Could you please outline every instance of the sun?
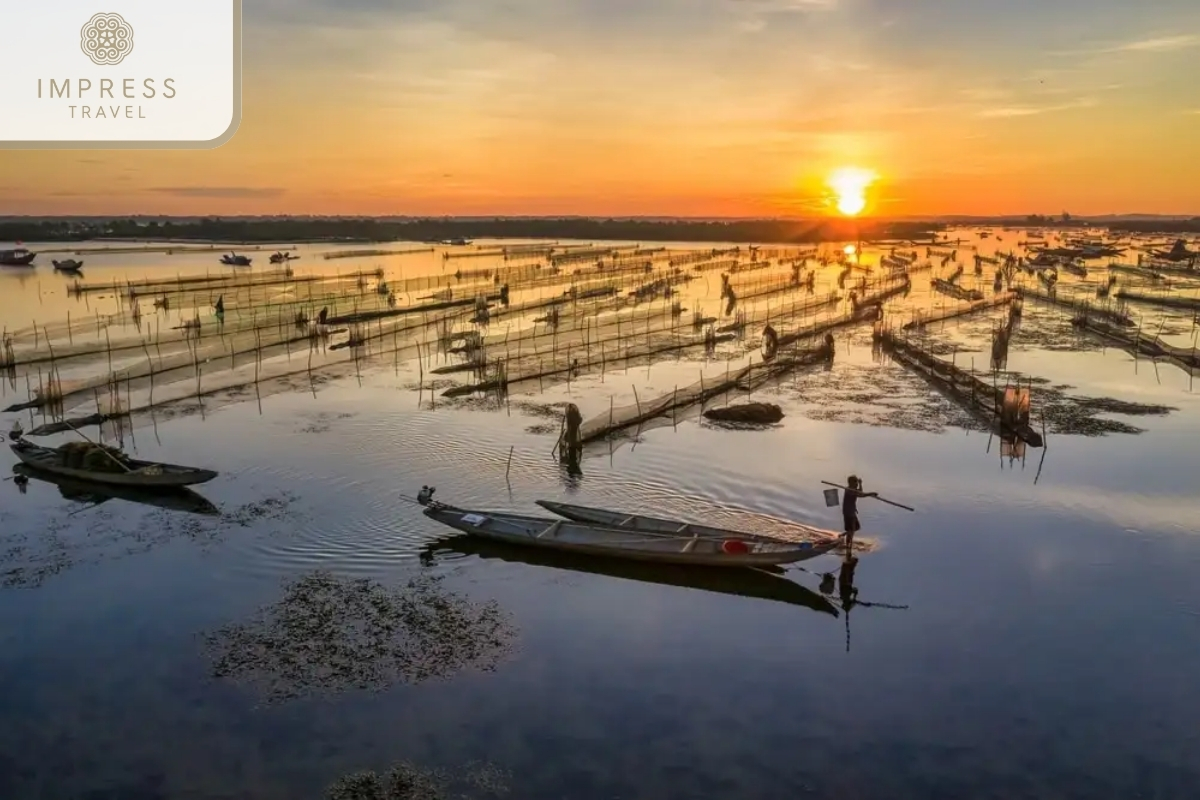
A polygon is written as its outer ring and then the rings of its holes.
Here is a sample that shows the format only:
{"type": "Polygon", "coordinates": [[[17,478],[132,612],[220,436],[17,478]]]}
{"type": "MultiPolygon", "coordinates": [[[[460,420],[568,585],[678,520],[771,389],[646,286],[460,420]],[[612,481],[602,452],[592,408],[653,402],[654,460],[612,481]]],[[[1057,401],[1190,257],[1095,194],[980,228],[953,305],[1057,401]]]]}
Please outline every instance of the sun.
{"type": "Polygon", "coordinates": [[[847,216],[857,216],[865,210],[867,203],[866,191],[874,183],[877,177],[873,172],[855,167],[847,167],[836,170],[829,176],[827,183],[834,194],[838,211],[847,216]]]}

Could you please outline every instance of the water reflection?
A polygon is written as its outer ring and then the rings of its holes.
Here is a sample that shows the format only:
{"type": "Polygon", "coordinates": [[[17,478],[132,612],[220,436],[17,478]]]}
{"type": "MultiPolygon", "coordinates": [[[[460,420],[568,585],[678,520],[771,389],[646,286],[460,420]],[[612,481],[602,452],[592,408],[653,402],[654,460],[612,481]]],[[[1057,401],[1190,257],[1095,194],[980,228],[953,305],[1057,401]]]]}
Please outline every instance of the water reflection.
{"type": "Polygon", "coordinates": [[[454,536],[441,539],[429,545],[420,555],[425,564],[435,563],[439,555],[446,553],[527,564],[575,572],[779,602],[803,607],[837,617],[838,613],[833,603],[819,594],[787,578],[782,570],[748,569],[742,570],[693,568],[677,565],[655,565],[598,557],[580,557],[565,553],[540,551],[483,540],[469,536],[454,536]]]}
{"type": "Polygon", "coordinates": [[[859,561],[858,557],[847,554],[843,560],[836,577],[831,573],[824,574],[819,588],[822,594],[832,596],[836,585],[837,595],[844,618],[846,638],[845,645],[846,652],[850,652],[850,612],[857,606],[898,610],[907,610],[909,606],[886,603],[859,601],[859,589],[855,583],[855,574],[859,561]]]}
{"type": "Polygon", "coordinates": [[[214,516],[220,513],[215,505],[195,491],[184,488],[151,491],[130,487],[95,483],[38,471],[23,464],[15,464],[12,469],[17,478],[13,478],[24,494],[30,479],[55,485],[64,499],[92,506],[96,506],[114,499],[170,510],[203,515],[214,516]]]}

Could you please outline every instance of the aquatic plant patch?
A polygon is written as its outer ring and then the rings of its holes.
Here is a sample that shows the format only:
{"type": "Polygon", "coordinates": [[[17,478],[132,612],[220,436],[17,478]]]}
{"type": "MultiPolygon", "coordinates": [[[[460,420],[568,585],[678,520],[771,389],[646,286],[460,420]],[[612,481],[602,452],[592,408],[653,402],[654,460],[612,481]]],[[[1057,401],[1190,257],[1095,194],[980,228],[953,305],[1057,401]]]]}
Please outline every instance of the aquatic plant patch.
{"type": "Polygon", "coordinates": [[[213,660],[213,675],[252,685],[271,702],[317,693],[355,690],[382,690],[396,683],[413,683],[447,677],[469,667],[486,671],[494,669],[511,648],[516,633],[506,614],[493,602],[479,604],[442,586],[443,576],[419,575],[395,590],[368,579],[347,579],[320,570],[297,579],[286,587],[282,599],[244,623],[231,624],[205,636],[205,644],[213,660]]]}

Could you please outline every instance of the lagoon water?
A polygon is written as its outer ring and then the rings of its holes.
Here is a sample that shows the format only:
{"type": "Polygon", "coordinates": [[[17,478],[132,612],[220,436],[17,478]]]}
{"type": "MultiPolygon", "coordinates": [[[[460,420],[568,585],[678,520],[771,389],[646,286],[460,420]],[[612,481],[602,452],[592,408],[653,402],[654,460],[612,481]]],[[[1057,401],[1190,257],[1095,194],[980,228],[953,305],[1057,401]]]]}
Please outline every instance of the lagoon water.
{"type": "MultiPolygon", "coordinates": [[[[139,457],[213,467],[221,476],[197,489],[222,512],[205,517],[115,499],[91,505],[42,480],[0,486],[0,796],[7,798],[320,798],[339,776],[403,762],[454,771],[484,761],[505,772],[509,796],[520,798],[1190,798],[1199,795],[1200,527],[1200,402],[1187,373],[1083,342],[1063,328],[1063,313],[1027,302],[1007,368],[1049,382],[1034,384],[1035,420],[1040,397],[1108,398],[1171,407],[1170,413],[1099,416],[1143,430],[1098,436],[1049,430],[1046,447],[1015,460],[922,380],[872,352],[868,327],[838,334],[834,367],[805,371],[753,394],[785,409],[781,425],[755,430],[723,429],[689,414],[589,452],[571,475],[552,456],[562,402],[577,402],[586,418],[722,371],[722,358],[686,355],[558,381],[517,384],[506,399],[430,400],[428,366],[388,356],[289,391],[227,394],[198,409],[139,419],[123,440],[139,457]],[[512,552],[440,544],[450,532],[424,517],[412,500],[423,484],[455,506],[535,512],[542,498],[722,522],[739,510],[837,528],[840,514],[824,506],[821,480],[841,482],[850,472],[915,513],[863,500],[865,550],[856,571],[857,605],[821,593],[821,574],[839,568],[832,555],[788,572],[788,591],[767,577],[715,582],[702,576],[536,559],[512,552]],[[280,601],[315,574],[348,587],[363,579],[397,591],[429,575],[448,605],[493,604],[506,630],[494,653],[415,675],[360,652],[341,672],[283,671],[268,657],[256,675],[213,667],[232,630],[260,632],[287,613],[280,601]]],[[[80,307],[46,266],[32,276],[0,275],[0,315],[11,333],[40,299],[39,326],[80,307]]],[[[88,281],[206,269],[213,256],[104,256],[88,281]]],[[[948,359],[986,361],[990,319],[949,323],[929,335],[962,348],[948,359]]],[[[303,653],[310,665],[337,661],[318,646],[303,653]]],[[[24,378],[8,383],[4,404],[22,399],[24,378]]],[[[389,280],[410,268],[384,258],[389,280]]],[[[905,303],[927,302],[924,287],[905,303]]]]}

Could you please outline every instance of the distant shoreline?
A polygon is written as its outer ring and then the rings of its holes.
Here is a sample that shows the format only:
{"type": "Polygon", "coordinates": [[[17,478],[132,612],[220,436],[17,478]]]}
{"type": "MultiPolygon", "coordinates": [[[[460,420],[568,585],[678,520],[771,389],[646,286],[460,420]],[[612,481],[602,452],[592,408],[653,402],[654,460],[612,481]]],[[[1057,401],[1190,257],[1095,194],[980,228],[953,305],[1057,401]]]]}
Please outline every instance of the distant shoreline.
{"type": "Polygon", "coordinates": [[[763,220],[712,221],[688,220],[539,219],[510,218],[484,219],[430,219],[395,221],[375,219],[242,219],[160,220],[117,219],[89,220],[63,218],[39,220],[12,220],[0,222],[0,242],[162,241],[181,245],[219,243],[267,244],[409,242],[431,244],[480,239],[730,243],[737,244],[813,244],[861,239],[930,240],[946,226],[937,223],[834,219],[805,221],[763,220]]]}
{"type": "Polygon", "coordinates": [[[1006,218],[945,221],[820,219],[802,220],[760,219],[735,220],[558,218],[437,218],[415,219],[361,218],[54,218],[8,219],[0,221],[0,241],[64,242],[137,240],[185,244],[237,243],[250,245],[320,243],[360,244],[403,241],[430,244],[479,239],[721,243],[744,244],[813,244],[862,240],[930,241],[947,228],[965,225],[1002,227],[1078,229],[1097,226],[1128,233],[1200,233],[1200,219],[1086,219],[1031,216],[1025,219],[1006,218]]]}

